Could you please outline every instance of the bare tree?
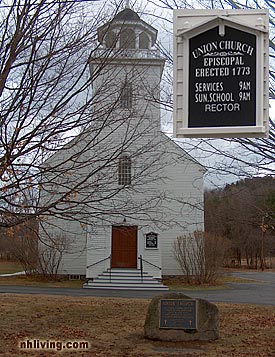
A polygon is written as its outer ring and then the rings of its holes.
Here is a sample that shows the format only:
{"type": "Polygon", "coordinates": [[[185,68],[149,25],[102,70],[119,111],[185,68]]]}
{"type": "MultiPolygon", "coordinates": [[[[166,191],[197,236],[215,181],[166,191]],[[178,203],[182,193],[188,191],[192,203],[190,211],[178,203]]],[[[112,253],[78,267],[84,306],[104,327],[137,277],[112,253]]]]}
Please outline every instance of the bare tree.
{"type": "MultiPolygon", "coordinates": [[[[150,120],[139,113],[139,122],[133,110],[126,110],[121,117],[112,114],[120,105],[121,92],[117,88],[115,76],[121,77],[121,73],[109,73],[107,81],[99,88],[92,88],[91,84],[103,73],[107,65],[119,55],[113,49],[98,53],[97,28],[119,10],[117,5],[107,16],[108,7],[93,2],[92,6],[77,2],[51,2],[43,1],[36,3],[27,0],[1,3],[1,57],[0,82],[1,104],[0,173],[1,185],[0,226],[11,227],[35,216],[47,221],[47,216],[55,216],[70,220],[74,220],[78,213],[82,224],[88,222],[84,214],[97,203],[101,205],[101,214],[108,213],[109,208],[103,203],[106,198],[111,199],[124,187],[110,188],[112,183],[117,179],[111,173],[121,154],[134,144],[151,126],[150,120]],[[118,146],[110,135],[120,135],[123,131],[123,138],[118,146]],[[94,70],[90,70],[91,59],[100,57],[94,70]],[[108,98],[104,98],[106,87],[108,91],[108,98]]],[[[156,144],[149,141],[130,156],[134,159],[145,152],[152,151],[152,160],[141,167],[139,173],[133,180],[138,191],[138,184],[144,183],[140,175],[141,170],[145,181],[149,170],[152,174],[160,153],[153,153],[156,144]]],[[[141,202],[139,207],[128,207],[128,214],[143,207],[141,202]]],[[[117,202],[117,210],[126,204],[117,202]]]]}
{"type": "Polygon", "coordinates": [[[38,246],[38,222],[36,219],[32,219],[15,226],[7,228],[3,227],[0,228],[1,243],[0,246],[1,253],[1,258],[15,260],[21,263],[22,269],[24,269],[27,274],[31,274],[35,271],[37,266],[38,246]]]}
{"type": "Polygon", "coordinates": [[[30,1],[15,1],[11,3],[1,3],[1,67],[0,82],[1,104],[1,135],[0,150],[1,172],[1,226],[10,226],[27,219],[21,213],[38,215],[47,208],[40,207],[37,203],[39,178],[47,169],[42,166],[43,161],[59,148],[87,123],[87,109],[91,100],[90,89],[91,78],[86,76],[87,68],[87,59],[83,52],[95,42],[96,28],[98,24],[98,16],[88,20],[83,18],[83,10],[79,4],[60,2],[51,3],[44,1],[37,3],[30,1]]]}

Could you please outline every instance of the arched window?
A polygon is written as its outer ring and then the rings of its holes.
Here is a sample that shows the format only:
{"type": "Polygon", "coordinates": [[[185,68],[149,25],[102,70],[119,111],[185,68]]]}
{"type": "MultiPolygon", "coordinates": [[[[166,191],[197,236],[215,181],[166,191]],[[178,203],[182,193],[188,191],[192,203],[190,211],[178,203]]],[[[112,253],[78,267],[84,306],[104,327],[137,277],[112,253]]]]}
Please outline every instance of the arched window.
{"type": "Polygon", "coordinates": [[[142,32],[139,36],[139,48],[142,49],[149,49],[149,38],[146,33],[142,32]]]}
{"type": "Polygon", "coordinates": [[[132,167],[131,159],[127,155],[123,155],[119,158],[118,173],[118,185],[123,185],[121,186],[130,185],[131,183],[131,165],[132,167]]]}
{"type": "Polygon", "coordinates": [[[109,48],[114,48],[116,44],[116,35],[113,31],[109,31],[106,35],[105,39],[106,43],[106,47],[109,48]]]}
{"type": "Polygon", "coordinates": [[[135,32],[131,29],[125,29],[121,31],[120,38],[120,48],[123,49],[135,49],[136,45],[135,44],[135,32]]]}
{"type": "Polygon", "coordinates": [[[133,94],[132,83],[126,81],[123,86],[121,90],[120,99],[120,107],[123,108],[128,109],[132,108],[133,102],[133,94]]]}

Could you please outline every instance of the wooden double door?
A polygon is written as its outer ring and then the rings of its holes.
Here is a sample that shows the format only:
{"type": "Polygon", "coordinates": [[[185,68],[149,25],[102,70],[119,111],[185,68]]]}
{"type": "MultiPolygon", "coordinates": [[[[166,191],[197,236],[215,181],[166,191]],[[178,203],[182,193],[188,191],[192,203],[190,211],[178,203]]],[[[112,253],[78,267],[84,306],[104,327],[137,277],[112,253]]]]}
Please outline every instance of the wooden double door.
{"type": "Polygon", "coordinates": [[[137,226],[112,226],[112,251],[111,268],[137,268],[137,233],[138,231],[137,226]]]}

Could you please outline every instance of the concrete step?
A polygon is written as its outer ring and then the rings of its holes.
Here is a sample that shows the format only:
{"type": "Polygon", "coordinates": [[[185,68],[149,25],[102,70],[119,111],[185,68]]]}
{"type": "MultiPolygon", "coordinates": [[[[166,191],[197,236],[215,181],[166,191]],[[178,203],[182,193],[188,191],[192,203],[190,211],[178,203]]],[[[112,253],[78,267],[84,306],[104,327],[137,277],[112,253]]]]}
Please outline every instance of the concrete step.
{"type": "Polygon", "coordinates": [[[121,276],[123,277],[113,276],[112,277],[106,276],[99,276],[95,278],[94,279],[93,281],[97,280],[104,281],[118,281],[118,280],[123,282],[132,281],[137,281],[137,282],[141,281],[145,282],[149,281],[153,281],[151,280],[158,282],[156,279],[148,278],[150,277],[145,277],[141,278],[140,276],[136,277],[129,277],[121,276]]]}
{"type": "Polygon", "coordinates": [[[170,289],[161,283],[146,272],[143,272],[143,279],[141,279],[141,275],[140,270],[134,269],[111,269],[104,272],[100,274],[94,279],[83,285],[84,288],[101,289],[108,289],[141,290],[149,290],[166,291],[170,289]]]}
{"type": "Polygon", "coordinates": [[[149,290],[166,291],[170,289],[166,286],[162,284],[145,284],[139,283],[141,284],[134,283],[130,284],[118,283],[110,283],[112,284],[94,282],[91,282],[84,284],[83,288],[102,289],[106,289],[133,290],[149,290]]]}
{"type": "Polygon", "coordinates": [[[160,283],[156,280],[152,279],[143,279],[143,280],[139,278],[140,279],[128,279],[114,278],[110,279],[106,277],[107,278],[96,278],[92,281],[95,283],[113,283],[118,284],[116,283],[123,284],[134,284],[132,283],[141,284],[158,284],[160,283]]]}

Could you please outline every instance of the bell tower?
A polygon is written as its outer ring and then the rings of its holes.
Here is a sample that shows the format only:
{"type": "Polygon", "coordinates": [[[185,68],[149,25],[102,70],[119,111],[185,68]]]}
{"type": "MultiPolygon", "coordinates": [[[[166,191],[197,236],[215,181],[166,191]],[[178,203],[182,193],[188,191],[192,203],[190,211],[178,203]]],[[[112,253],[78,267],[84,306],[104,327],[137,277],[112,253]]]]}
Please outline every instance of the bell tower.
{"type": "Polygon", "coordinates": [[[99,110],[102,106],[107,107],[118,116],[126,110],[133,116],[144,116],[150,120],[155,129],[160,129],[160,107],[159,103],[160,89],[160,83],[164,66],[165,60],[160,54],[156,46],[157,34],[157,30],[141,19],[139,15],[129,7],[128,1],[125,8],[114,16],[112,20],[99,27],[97,31],[97,35],[99,44],[97,49],[93,53],[90,59],[90,67],[93,85],[93,92],[95,99],[94,110],[99,110]]]}
{"type": "Polygon", "coordinates": [[[157,37],[157,30],[142,20],[140,19],[139,15],[127,6],[126,5],[125,9],[115,15],[113,19],[109,22],[98,28],[98,39],[103,48],[111,48],[125,50],[154,50],[151,48],[155,45],[157,37]]]}

